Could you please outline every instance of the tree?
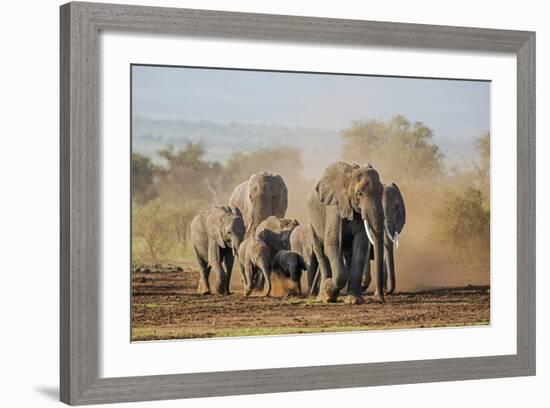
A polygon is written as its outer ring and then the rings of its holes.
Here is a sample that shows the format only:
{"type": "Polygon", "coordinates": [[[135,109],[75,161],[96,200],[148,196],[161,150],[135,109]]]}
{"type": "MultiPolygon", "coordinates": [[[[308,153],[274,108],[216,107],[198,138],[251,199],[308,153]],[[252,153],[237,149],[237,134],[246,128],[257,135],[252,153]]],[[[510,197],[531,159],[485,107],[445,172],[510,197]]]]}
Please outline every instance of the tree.
{"type": "Polygon", "coordinates": [[[480,157],[479,161],[476,165],[477,181],[478,188],[482,191],[487,201],[489,201],[490,187],[490,133],[485,131],[476,141],[476,146],[480,157]]]}
{"type": "Polygon", "coordinates": [[[132,177],[132,198],[139,204],[143,204],[156,196],[156,192],[153,185],[156,168],[151,162],[150,158],[133,152],[131,157],[132,177]]]}
{"type": "Polygon", "coordinates": [[[268,149],[262,149],[247,153],[235,153],[229,159],[225,168],[224,180],[226,185],[230,186],[231,192],[235,185],[247,179],[253,174],[261,171],[265,171],[280,174],[286,180],[292,178],[301,177],[303,166],[299,151],[293,147],[285,146],[268,149]]]}
{"type": "Polygon", "coordinates": [[[388,121],[382,121],[374,120],[353,122],[352,126],[341,132],[344,142],[341,156],[344,160],[362,163],[370,162],[378,171],[385,180],[399,180],[399,185],[406,187],[421,184],[426,181],[432,182],[443,175],[443,156],[438,147],[433,141],[433,131],[421,122],[410,123],[404,116],[394,116],[388,121]]]}
{"type": "Polygon", "coordinates": [[[204,146],[199,143],[188,143],[184,148],[176,151],[173,146],[169,146],[157,152],[160,157],[167,163],[159,171],[159,190],[165,199],[180,203],[191,198],[202,200],[215,203],[217,198],[217,192],[218,180],[221,176],[223,168],[218,162],[209,162],[204,159],[205,151],[204,146]]]}
{"type": "Polygon", "coordinates": [[[462,192],[458,192],[451,190],[447,190],[440,207],[435,214],[438,221],[439,235],[441,242],[447,242],[459,247],[472,238],[482,238],[489,234],[489,228],[490,214],[489,210],[485,205],[482,192],[471,187],[462,192]]]}
{"type": "Polygon", "coordinates": [[[135,259],[146,259],[155,261],[171,257],[181,257],[185,250],[188,240],[189,228],[192,220],[204,205],[204,203],[191,199],[178,205],[163,201],[161,198],[156,198],[141,206],[135,205],[132,209],[132,232],[133,244],[132,251],[135,259]]]}

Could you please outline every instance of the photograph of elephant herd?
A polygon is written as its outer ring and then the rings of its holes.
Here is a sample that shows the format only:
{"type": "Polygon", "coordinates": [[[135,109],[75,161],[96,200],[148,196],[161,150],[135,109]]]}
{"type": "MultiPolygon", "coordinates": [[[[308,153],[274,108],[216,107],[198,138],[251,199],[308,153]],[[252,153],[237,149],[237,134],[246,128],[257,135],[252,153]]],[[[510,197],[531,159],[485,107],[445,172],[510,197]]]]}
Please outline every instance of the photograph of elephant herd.
{"type": "Polygon", "coordinates": [[[131,244],[131,341],[355,331],[490,325],[490,83],[485,81],[450,80],[132,65],[131,244]]]}

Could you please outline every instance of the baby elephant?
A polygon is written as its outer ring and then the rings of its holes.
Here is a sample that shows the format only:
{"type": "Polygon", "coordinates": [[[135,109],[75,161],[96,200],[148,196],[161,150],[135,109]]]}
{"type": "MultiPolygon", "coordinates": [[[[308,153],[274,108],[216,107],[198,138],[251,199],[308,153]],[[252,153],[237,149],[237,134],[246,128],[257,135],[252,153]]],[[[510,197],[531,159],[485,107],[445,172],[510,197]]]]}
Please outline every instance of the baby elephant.
{"type": "Polygon", "coordinates": [[[256,237],[248,237],[241,244],[238,251],[238,258],[240,266],[241,278],[244,288],[244,295],[247,296],[251,293],[261,272],[266,284],[266,288],[264,296],[268,296],[271,292],[270,265],[271,267],[271,256],[269,247],[260,239],[256,237]]]}
{"type": "Polygon", "coordinates": [[[290,279],[295,285],[298,294],[301,294],[301,283],[302,271],[306,270],[307,267],[303,257],[296,252],[285,250],[281,250],[274,257],[272,265],[272,272],[277,275],[282,279],[290,279]]]}
{"type": "Polygon", "coordinates": [[[318,261],[314,251],[313,234],[311,230],[311,226],[308,224],[301,224],[293,230],[290,236],[290,245],[291,249],[301,255],[302,255],[307,267],[306,271],[307,275],[307,279],[308,291],[310,295],[315,296],[318,294],[320,275],[318,272],[318,261]]]}
{"type": "Polygon", "coordinates": [[[270,249],[273,256],[282,249],[290,249],[290,238],[292,231],[300,225],[296,219],[278,218],[274,216],[270,216],[258,225],[255,235],[264,241],[270,249]]]}
{"type": "Polygon", "coordinates": [[[217,277],[217,285],[214,291],[219,294],[229,294],[229,287],[234,258],[245,234],[245,228],[242,216],[238,209],[224,206],[218,206],[201,212],[191,221],[191,240],[194,254],[200,269],[200,278],[198,288],[198,294],[210,294],[209,276],[212,269],[217,277]]]}

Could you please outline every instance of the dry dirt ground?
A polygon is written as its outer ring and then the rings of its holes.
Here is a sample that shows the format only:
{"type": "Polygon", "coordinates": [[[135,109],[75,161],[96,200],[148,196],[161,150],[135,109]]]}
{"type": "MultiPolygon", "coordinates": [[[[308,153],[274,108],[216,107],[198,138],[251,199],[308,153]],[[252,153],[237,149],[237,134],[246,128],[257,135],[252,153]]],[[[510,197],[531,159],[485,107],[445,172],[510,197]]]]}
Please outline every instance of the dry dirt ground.
{"type": "MultiPolygon", "coordinates": [[[[238,273],[234,273],[232,279],[233,294],[226,296],[209,295],[203,296],[196,294],[198,272],[192,267],[168,265],[136,265],[132,272],[132,341],[217,337],[346,331],[480,325],[489,325],[490,313],[490,287],[469,286],[460,288],[429,290],[412,293],[398,293],[386,297],[386,304],[379,304],[366,295],[364,305],[348,305],[343,303],[343,299],[331,304],[324,304],[305,296],[273,297],[242,297],[238,273]]],[[[280,291],[281,284],[275,282],[274,294],[280,291]]]]}

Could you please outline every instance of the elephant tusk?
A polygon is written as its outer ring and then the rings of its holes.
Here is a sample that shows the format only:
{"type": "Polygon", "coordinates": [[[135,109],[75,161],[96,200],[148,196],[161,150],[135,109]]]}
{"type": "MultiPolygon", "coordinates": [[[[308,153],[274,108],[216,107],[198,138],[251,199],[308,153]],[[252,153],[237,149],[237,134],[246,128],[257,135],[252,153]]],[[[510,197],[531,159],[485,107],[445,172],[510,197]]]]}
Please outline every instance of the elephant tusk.
{"type": "Polygon", "coordinates": [[[370,233],[369,228],[369,224],[367,220],[365,218],[364,223],[364,225],[367,236],[370,242],[373,246],[375,245],[374,241],[370,233]]]}
{"type": "Polygon", "coordinates": [[[396,251],[399,247],[399,233],[397,232],[395,232],[394,240],[396,247],[396,251]]]}
{"type": "Polygon", "coordinates": [[[235,258],[236,255],[236,251],[234,247],[232,247],[232,253],[235,258]]]}
{"type": "Polygon", "coordinates": [[[387,225],[385,225],[385,231],[389,239],[393,242],[394,242],[394,236],[393,238],[389,231],[387,225]]]}

